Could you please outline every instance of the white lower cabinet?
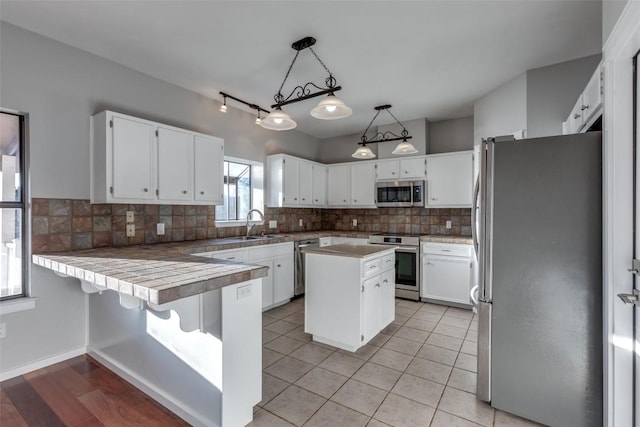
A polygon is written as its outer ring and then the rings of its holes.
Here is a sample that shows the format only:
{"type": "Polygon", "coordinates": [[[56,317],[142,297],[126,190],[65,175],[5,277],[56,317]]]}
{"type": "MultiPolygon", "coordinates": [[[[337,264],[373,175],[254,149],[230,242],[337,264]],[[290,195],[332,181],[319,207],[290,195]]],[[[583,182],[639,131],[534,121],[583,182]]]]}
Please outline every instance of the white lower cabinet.
{"type": "Polygon", "coordinates": [[[395,319],[394,262],[384,262],[395,257],[395,249],[391,248],[360,258],[351,256],[331,255],[310,252],[306,254],[305,332],[312,334],[314,340],[353,352],[364,345],[395,319]]]}
{"type": "Polygon", "coordinates": [[[262,279],[262,305],[263,311],[286,303],[294,296],[294,248],[292,242],[280,243],[243,248],[200,253],[195,255],[260,265],[269,267],[268,275],[262,279]]]}
{"type": "Polygon", "coordinates": [[[440,302],[467,306],[471,304],[470,297],[470,291],[472,284],[473,273],[472,250],[471,245],[433,243],[422,243],[422,278],[421,297],[440,302]]]}

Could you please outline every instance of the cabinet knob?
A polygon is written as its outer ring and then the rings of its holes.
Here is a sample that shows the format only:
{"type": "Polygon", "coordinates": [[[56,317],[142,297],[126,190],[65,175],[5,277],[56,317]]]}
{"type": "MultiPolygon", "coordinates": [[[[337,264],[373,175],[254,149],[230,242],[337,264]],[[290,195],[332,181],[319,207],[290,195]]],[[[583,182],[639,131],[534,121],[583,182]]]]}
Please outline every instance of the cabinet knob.
{"type": "Polygon", "coordinates": [[[390,173],[393,175],[395,175],[395,172],[390,173]]]}
{"type": "Polygon", "coordinates": [[[296,198],[298,197],[294,198],[294,200],[299,200],[296,198]]]}
{"type": "Polygon", "coordinates": [[[406,174],[408,174],[408,171],[406,170],[403,172],[406,174]]]}
{"type": "Polygon", "coordinates": [[[203,195],[204,195],[204,191],[200,191],[200,194],[203,195]]]}
{"type": "Polygon", "coordinates": [[[432,202],[433,201],[437,200],[437,198],[431,198],[432,202]]]}
{"type": "Polygon", "coordinates": [[[184,189],[182,193],[184,194],[187,194],[187,191],[185,190],[184,189]]]}
{"type": "Polygon", "coordinates": [[[375,287],[380,287],[381,286],[380,283],[376,283],[375,287]]]}
{"type": "Polygon", "coordinates": [[[303,198],[302,197],[302,201],[305,201],[307,199],[303,198]]]}
{"type": "Polygon", "coordinates": [[[315,199],[316,202],[318,202],[318,199],[315,199]]]}
{"type": "Polygon", "coordinates": [[[346,203],[346,199],[342,199],[344,200],[342,201],[346,203]]]}
{"type": "Polygon", "coordinates": [[[354,203],[358,202],[356,201],[358,200],[354,199],[354,203]]]}
{"type": "Polygon", "coordinates": [[[580,114],[574,114],[573,118],[576,119],[578,119],[580,116],[580,114]]]}
{"type": "Polygon", "coordinates": [[[277,267],[281,267],[281,264],[277,264],[277,267]]]}
{"type": "Polygon", "coordinates": [[[581,108],[582,112],[583,111],[589,108],[589,105],[582,105],[581,108]]]}
{"type": "Polygon", "coordinates": [[[144,188],[143,190],[144,192],[148,192],[149,191],[148,188],[144,188]]]}

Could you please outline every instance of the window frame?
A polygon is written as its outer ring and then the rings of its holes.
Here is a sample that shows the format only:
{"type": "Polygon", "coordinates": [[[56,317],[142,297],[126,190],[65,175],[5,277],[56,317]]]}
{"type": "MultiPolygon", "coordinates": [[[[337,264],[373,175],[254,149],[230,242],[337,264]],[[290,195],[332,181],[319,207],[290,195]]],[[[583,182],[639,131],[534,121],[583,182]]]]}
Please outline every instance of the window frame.
{"type": "MultiPolygon", "coordinates": [[[[265,176],[264,163],[259,161],[229,156],[224,156],[224,162],[231,162],[250,166],[250,181],[251,203],[250,209],[258,209],[262,212],[264,212],[264,186],[265,176]],[[256,206],[254,192],[258,190],[262,192],[262,203],[256,206]],[[260,172],[257,172],[258,168],[261,171],[261,176],[257,176],[260,172]]],[[[215,226],[221,228],[243,226],[246,224],[246,219],[226,220],[219,220],[216,216],[215,226]]],[[[248,224],[256,225],[264,223],[260,220],[251,219],[248,224]]],[[[223,186],[226,185],[223,181],[223,186]]],[[[223,200],[223,206],[225,201],[223,200]]]]}
{"type": "Polygon", "coordinates": [[[31,207],[29,147],[29,113],[0,107],[0,113],[18,116],[20,120],[20,154],[21,202],[10,202],[0,201],[0,208],[5,209],[22,209],[22,291],[19,295],[4,296],[0,296],[0,314],[5,314],[9,312],[19,311],[23,309],[33,308],[34,304],[33,298],[30,298],[31,292],[31,207]],[[19,303],[25,302],[24,307],[19,303]]]}

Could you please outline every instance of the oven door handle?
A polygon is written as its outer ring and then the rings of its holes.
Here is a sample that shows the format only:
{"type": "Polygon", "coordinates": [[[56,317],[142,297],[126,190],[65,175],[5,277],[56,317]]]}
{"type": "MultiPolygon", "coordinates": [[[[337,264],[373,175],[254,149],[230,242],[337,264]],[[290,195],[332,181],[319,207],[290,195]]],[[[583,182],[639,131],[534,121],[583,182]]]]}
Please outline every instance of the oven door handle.
{"type": "Polygon", "coordinates": [[[419,253],[419,248],[417,247],[398,247],[397,249],[396,247],[396,252],[411,253],[419,253]]]}

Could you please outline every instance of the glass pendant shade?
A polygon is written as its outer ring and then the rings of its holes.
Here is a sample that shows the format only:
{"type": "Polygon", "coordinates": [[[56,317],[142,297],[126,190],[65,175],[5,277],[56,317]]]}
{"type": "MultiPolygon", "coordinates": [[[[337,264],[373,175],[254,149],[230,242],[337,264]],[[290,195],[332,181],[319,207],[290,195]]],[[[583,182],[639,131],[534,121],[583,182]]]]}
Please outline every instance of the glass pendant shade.
{"type": "Polygon", "coordinates": [[[311,116],[318,119],[331,120],[345,118],[352,114],[352,109],[345,105],[344,102],[334,95],[330,93],[328,96],[321,100],[315,108],[311,110],[311,116]]]}
{"type": "Polygon", "coordinates": [[[226,104],[222,104],[220,107],[219,111],[223,113],[226,113],[227,112],[227,108],[226,104]]]}
{"type": "Polygon", "coordinates": [[[291,117],[279,108],[277,108],[262,119],[260,125],[264,128],[272,130],[280,131],[293,129],[298,125],[295,121],[291,119],[291,117]]]}
{"type": "Polygon", "coordinates": [[[370,148],[365,145],[361,145],[357,149],[352,155],[353,158],[362,159],[371,159],[376,157],[376,156],[370,148]]]}
{"type": "Polygon", "coordinates": [[[404,140],[396,146],[396,147],[392,152],[392,154],[397,155],[402,155],[413,154],[418,153],[418,150],[410,143],[405,140],[404,140]]]}

